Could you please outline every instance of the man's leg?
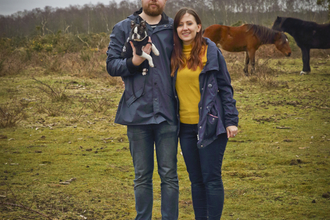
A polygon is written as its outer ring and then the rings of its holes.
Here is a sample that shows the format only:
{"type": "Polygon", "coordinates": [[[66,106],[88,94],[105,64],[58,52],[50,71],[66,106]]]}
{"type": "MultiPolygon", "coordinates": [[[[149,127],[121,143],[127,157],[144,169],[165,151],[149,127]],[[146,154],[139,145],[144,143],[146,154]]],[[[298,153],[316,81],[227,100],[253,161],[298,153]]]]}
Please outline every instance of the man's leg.
{"type": "Polygon", "coordinates": [[[127,135],[129,139],[130,150],[133,160],[134,168],[135,172],[134,187],[136,207],[137,215],[135,219],[138,220],[150,220],[152,216],[153,196],[152,179],[154,164],[154,144],[153,131],[152,126],[148,125],[141,125],[137,126],[127,126],[127,135]]]}
{"type": "Polygon", "coordinates": [[[155,126],[155,137],[156,151],[158,166],[158,172],[160,176],[161,180],[161,204],[162,220],[174,220],[178,219],[178,209],[179,189],[177,171],[177,146],[178,142],[177,133],[177,125],[169,125],[166,121],[156,126],[155,126]]]}

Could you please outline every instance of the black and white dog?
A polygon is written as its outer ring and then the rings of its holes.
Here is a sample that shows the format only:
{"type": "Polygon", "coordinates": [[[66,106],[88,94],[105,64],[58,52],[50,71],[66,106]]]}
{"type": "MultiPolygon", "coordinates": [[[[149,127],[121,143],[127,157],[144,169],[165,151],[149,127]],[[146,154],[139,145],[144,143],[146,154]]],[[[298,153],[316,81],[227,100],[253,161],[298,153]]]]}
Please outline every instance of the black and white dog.
{"type": "Polygon", "coordinates": [[[136,54],[148,60],[149,64],[150,67],[154,67],[153,61],[151,56],[143,51],[144,45],[145,47],[148,43],[152,46],[151,48],[153,53],[157,56],[159,56],[159,52],[155,45],[149,42],[148,41],[149,37],[147,31],[146,21],[144,20],[141,21],[140,24],[136,24],[132,19],[131,24],[131,30],[130,35],[126,42],[124,47],[123,50],[122,56],[126,57],[127,56],[132,56],[132,54],[128,54],[129,52],[127,51],[131,51],[131,46],[129,42],[132,41],[134,46],[136,50],[136,54]]]}

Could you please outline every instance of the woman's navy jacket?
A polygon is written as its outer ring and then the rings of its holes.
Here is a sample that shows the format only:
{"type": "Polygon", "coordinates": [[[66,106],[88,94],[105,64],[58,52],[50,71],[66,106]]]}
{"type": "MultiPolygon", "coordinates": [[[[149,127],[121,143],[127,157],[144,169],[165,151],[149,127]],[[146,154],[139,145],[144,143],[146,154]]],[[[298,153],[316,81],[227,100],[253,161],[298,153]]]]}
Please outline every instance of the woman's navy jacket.
{"type": "MultiPolygon", "coordinates": [[[[207,62],[204,67],[199,76],[201,99],[198,105],[199,109],[198,138],[197,146],[200,148],[205,147],[215,140],[219,134],[226,133],[226,127],[233,125],[238,126],[238,112],[236,108],[236,101],[233,97],[233,89],[231,85],[231,81],[224,58],[221,52],[213,42],[207,38],[205,38],[208,44],[207,57],[207,62]]],[[[177,103],[177,111],[179,111],[179,102],[175,87],[177,71],[174,76],[173,89],[176,95],[177,103]]]]}
{"type": "Polygon", "coordinates": [[[160,54],[158,57],[151,53],[155,67],[153,68],[149,67],[147,59],[139,67],[135,67],[132,63],[131,58],[125,58],[121,56],[125,43],[129,36],[131,29],[131,19],[140,24],[140,19],[139,14],[143,11],[141,9],[132,15],[115,25],[110,36],[110,42],[107,53],[107,71],[112,76],[121,76],[125,85],[125,90],[119,103],[115,121],[117,123],[125,125],[135,125],[158,124],[165,121],[173,125],[177,125],[176,106],[176,102],[172,88],[172,80],[170,74],[170,59],[173,47],[173,19],[167,17],[165,13],[162,14],[162,18],[159,24],[154,29],[147,23],[148,33],[151,38],[152,42],[157,48],[160,54]],[[148,69],[147,75],[141,74],[143,67],[148,69]]]}

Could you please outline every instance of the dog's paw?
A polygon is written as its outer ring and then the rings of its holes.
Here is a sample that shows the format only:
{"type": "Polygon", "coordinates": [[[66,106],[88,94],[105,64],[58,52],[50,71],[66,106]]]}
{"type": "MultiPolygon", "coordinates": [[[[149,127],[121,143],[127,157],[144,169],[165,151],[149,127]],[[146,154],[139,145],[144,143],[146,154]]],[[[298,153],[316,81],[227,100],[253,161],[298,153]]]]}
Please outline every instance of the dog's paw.
{"type": "Polygon", "coordinates": [[[147,73],[148,69],[146,68],[144,68],[142,72],[142,74],[144,77],[147,73]]]}
{"type": "Polygon", "coordinates": [[[159,56],[159,53],[158,49],[154,46],[156,45],[152,45],[152,49],[153,53],[157,56],[159,56]]]}

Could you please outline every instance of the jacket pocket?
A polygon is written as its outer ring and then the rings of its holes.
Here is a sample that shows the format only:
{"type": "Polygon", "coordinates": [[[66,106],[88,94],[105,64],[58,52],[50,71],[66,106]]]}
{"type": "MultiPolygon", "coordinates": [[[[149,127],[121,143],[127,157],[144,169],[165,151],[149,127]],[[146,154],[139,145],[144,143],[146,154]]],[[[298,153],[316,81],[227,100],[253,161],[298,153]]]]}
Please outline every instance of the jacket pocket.
{"type": "Polygon", "coordinates": [[[135,92],[135,95],[131,93],[129,93],[125,91],[125,95],[124,93],[126,103],[128,107],[131,105],[144,94],[142,94],[143,92],[143,88],[135,92]]]}
{"type": "Polygon", "coordinates": [[[208,113],[207,112],[207,117],[205,130],[204,139],[207,139],[212,137],[216,135],[217,126],[219,118],[217,117],[219,117],[216,109],[214,105],[208,113]]]}
{"type": "Polygon", "coordinates": [[[129,77],[124,78],[125,87],[124,96],[125,101],[127,106],[129,107],[130,106],[138,99],[143,95],[145,87],[146,79],[147,76],[142,76],[142,74],[136,73],[136,75],[129,77]]]}

